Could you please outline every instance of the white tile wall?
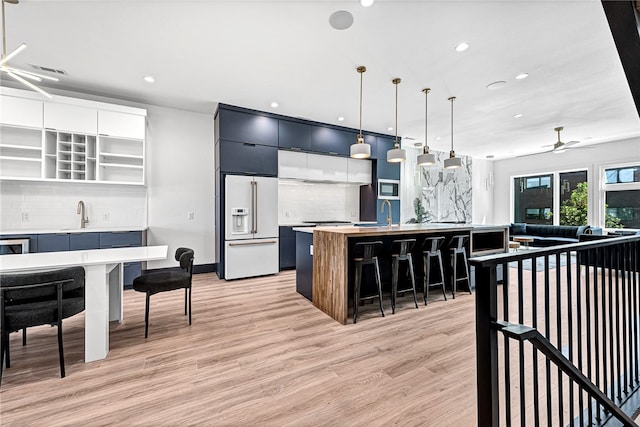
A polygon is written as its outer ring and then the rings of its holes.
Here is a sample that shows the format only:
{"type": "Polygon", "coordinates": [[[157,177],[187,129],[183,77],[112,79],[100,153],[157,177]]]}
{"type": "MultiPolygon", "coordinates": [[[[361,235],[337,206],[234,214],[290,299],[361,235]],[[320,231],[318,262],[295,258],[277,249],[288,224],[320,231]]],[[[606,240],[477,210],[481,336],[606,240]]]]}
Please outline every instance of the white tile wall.
{"type": "Polygon", "coordinates": [[[329,183],[319,183],[284,180],[280,179],[279,184],[279,224],[294,224],[306,221],[326,220],[359,221],[359,185],[355,184],[329,183]]]}
{"type": "Polygon", "coordinates": [[[84,200],[87,216],[90,222],[87,226],[88,232],[92,228],[146,227],[147,209],[147,197],[146,188],[120,185],[108,185],[69,183],[14,181],[1,181],[0,186],[0,231],[67,229],[79,229],[80,217],[77,213],[78,200],[84,200]],[[27,213],[28,219],[23,221],[23,213],[27,213]]]}

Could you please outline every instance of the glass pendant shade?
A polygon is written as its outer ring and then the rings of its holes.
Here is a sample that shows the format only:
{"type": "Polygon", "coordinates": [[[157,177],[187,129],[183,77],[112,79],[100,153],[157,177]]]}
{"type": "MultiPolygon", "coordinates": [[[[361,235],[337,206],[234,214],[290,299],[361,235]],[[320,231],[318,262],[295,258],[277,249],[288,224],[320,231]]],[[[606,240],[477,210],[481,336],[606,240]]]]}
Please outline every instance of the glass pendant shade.
{"type": "Polygon", "coordinates": [[[365,159],[370,157],[371,153],[371,148],[369,144],[365,143],[362,134],[362,88],[363,74],[366,70],[366,66],[360,66],[356,69],[360,76],[360,131],[357,137],[356,143],[350,146],[350,157],[358,159],[365,159]]]}
{"type": "Polygon", "coordinates": [[[434,154],[426,152],[418,156],[417,160],[417,164],[420,166],[426,166],[435,165],[436,163],[436,159],[434,154]]]}
{"type": "Polygon", "coordinates": [[[462,159],[460,158],[455,157],[455,153],[451,150],[450,158],[444,160],[444,168],[447,169],[453,169],[460,168],[462,165],[462,159]]]}
{"type": "Polygon", "coordinates": [[[364,139],[362,136],[358,136],[356,143],[350,146],[350,157],[357,159],[365,159],[370,157],[371,153],[371,149],[369,144],[364,143],[364,139]]]}
{"type": "Polygon", "coordinates": [[[397,163],[402,162],[406,160],[406,150],[400,148],[398,141],[397,133],[398,125],[398,85],[401,81],[401,78],[396,78],[391,81],[395,86],[395,135],[394,146],[391,150],[387,151],[387,161],[393,163],[397,163]]]}
{"type": "Polygon", "coordinates": [[[403,162],[406,158],[406,150],[399,148],[399,144],[394,144],[394,148],[388,151],[387,152],[387,161],[393,163],[403,162]]]}

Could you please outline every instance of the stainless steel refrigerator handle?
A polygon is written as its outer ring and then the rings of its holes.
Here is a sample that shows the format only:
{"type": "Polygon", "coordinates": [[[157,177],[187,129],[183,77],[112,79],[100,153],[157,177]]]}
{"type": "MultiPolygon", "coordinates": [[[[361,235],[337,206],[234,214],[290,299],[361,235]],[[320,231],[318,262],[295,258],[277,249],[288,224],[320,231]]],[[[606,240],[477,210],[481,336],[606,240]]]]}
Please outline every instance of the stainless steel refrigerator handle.
{"type": "Polygon", "coordinates": [[[255,227],[255,204],[254,191],[255,193],[254,186],[254,181],[251,181],[251,231],[250,229],[251,235],[255,233],[254,225],[255,227]]]}
{"type": "Polygon", "coordinates": [[[254,226],[255,231],[253,232],[258,233],[257,225],[258,219],[258,182],[256,181],[254,181],[255,187],[255,216],[254,214],[255,222],[255,228],[254,226]]]}

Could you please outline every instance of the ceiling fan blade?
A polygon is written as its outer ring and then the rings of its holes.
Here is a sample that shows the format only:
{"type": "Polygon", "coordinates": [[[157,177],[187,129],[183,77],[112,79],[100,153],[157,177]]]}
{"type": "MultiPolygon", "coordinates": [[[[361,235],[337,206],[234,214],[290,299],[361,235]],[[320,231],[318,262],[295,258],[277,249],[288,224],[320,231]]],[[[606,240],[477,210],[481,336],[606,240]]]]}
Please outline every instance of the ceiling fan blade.
{"type": "Polygon", "coordinates": [[[23,43],[20,45],[15,49],[7,55],[0,60],[0,65],[4,65],[12,58],[27,47],[26,43],[23,43]]]}
{"type": "Polygon", "coordinates": [[[28,78],[27,75],[32,76],[38,77],[40,79],[44,79],[54,81],[59,81],[59,79],[55,77],[48,76],[26,70],[16,68],[12,67],[8,67],[11,71],[24,77],[28,78]]]}
{"type": "Polygon", "coordinates": [[[19,76],[10,71],[7,71],[7,74],[16,80],[22,83],[32,89],[51,99],[53,97],[52,96],[40,88],[30,82],[19,76]]]}

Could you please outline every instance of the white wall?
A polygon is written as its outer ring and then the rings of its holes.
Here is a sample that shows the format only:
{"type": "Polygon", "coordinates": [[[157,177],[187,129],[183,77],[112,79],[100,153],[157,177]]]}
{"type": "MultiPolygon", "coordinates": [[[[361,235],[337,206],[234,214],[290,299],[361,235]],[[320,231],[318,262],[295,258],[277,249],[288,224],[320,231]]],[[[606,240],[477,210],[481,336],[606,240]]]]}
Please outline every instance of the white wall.
{"type": "Polygon", "coordinates": [[[495,224],[493,207],[494,203],[494,190],[495,186],[494,165],[493,161],[484,159],[474,158],[472,165],[472,223],[477,224],[495,224]]]}
{"type": "Polygon", "coordinates": [[[185,246],[195,250],[195,265],[215,263],[214,242],[214,152],[213,114],[209,115],[147,105],[148,117],[147,169],[148,199],[148,244],[169,244],[169,260],[149,262],[148,269],[176,266],[173,254],[178,247],[185,246]],[[195,216],[193,220],[187,219],[190,212],[195,216]]]}
{"type": "Polygon", "coordinates": [[[562,154],[546,153],[511,159],[494,161],[494,184],[493,223],[506,224],[512,222],[512,185],[513,177],[533,174],[568,171],[583,169],[587,169],[588,173],[590,214],[589,223],[595,226],[599,225],[599,218],[596,212],[603,196],[601,190],[602,183],[601,176],[602,168],[621,164],[636,163],[640,162],[640,138],[635,138],[595,145],[590,149],[571,149],[562,154]]]}

